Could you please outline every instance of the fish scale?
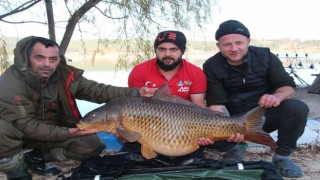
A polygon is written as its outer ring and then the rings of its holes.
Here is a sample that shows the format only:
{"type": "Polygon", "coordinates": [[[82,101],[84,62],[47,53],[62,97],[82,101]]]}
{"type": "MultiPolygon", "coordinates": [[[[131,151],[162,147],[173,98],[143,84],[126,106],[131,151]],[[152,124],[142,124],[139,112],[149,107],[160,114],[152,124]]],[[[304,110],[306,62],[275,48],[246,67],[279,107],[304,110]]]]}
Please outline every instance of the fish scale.
{"type": "MultiPolygon", "coordinates": [[[[141,140],[152,146],[158,146],[153,149],[165,155],[170,148],[175,146],[183,152],[183,148],[190,149],[198,148],[197,143],[198,137],[205,136],[210,132],[211,135],[215,133],[221,135],[225,134],[226,136],[238,131],[239,127],[235,121],[230,121],[228,117],[217,119],[213,122],[211,111],[204,109],[199,111],[199,107],[181,105],[181,107],[177,109],[177,105],[169,102],[156,99],[146,99],[140,98],[134,101],[133,101],[125,97],[123,105],[122,117],[127,117],[121,120],[123,126],[130,131],[143,132],[143,137],[141,140]],[[223,124],[233,124],[228,126],[223,126],[223,124]],[[141,114],[146,114],[146,116],[137,116],[141,114]],[[161,109],[156,112],[155,109],[161,109]],[[136,124],[132,121],[138,122],[136,124]]],[[[171,155],[173,152],[170,152],[171,155]]]]}

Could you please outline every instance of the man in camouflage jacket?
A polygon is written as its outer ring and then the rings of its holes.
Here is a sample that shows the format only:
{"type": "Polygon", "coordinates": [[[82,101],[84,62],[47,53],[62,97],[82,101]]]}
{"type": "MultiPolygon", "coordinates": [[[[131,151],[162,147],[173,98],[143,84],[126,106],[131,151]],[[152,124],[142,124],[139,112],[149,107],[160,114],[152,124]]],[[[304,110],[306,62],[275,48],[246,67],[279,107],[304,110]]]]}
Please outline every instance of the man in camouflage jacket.
{"type": "Polygon", "coordinates": [[[18,42],[14,51],[14,64],[5,71],[0,77],[0,170],[7,174],[8,179],[32,179],[25,166],[27,166],[36,173],[44,175],[54,175],[62,172],[56,167],[47,167],[44,162],[55,161],[63,161],[69,159],[82,160],[99,155],[105,146],[101,140],[94,134],[95,132],[91,130],[76,128],[76,124],[81,118],[75,99],[85,100],[96,103],[104,103],[114,98],[122,96],[150,96],[154,93],[152,89],[141,88],[141,89],[118,87],[103,84],[87,79],[83,76],[83,70],[67,65],[65,59],[60,54],[59,47],[55,42],[45,38],[31,36],[23,39],[18,42]],[[33,149],[33,151],[24,154],[24,149],[33,149]]]}

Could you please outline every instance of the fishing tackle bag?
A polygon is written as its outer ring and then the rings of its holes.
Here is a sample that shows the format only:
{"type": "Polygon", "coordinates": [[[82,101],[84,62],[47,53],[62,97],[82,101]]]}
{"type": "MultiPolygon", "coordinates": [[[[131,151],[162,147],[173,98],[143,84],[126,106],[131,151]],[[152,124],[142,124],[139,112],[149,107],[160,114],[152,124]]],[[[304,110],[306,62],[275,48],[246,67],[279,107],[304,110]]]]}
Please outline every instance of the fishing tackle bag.
{"type": "Polygon", "coordinates": [[[146,179],[158,179],[156,180],[165,179],[222,179],[220,180],[237,179],[255,180],[258,179],[283,179],[282,176],[277,173],[272,163],[265,161],[244,161],[240,163],[228,163],[211,159],[195,158],[188,159],[188,157],[184,158],[177,158],[159,157],[149,160],[144,159],[141,155],[133,153],[122,152],[112,155],[107,155],[100,157],[92,158],[86,161],[82,161],[80,165],[74,169],[70,177],[62,178],[65,180],[99,180],[120,179],[118,180],[127,179],[135,179],[139,180],[146,179]]]}

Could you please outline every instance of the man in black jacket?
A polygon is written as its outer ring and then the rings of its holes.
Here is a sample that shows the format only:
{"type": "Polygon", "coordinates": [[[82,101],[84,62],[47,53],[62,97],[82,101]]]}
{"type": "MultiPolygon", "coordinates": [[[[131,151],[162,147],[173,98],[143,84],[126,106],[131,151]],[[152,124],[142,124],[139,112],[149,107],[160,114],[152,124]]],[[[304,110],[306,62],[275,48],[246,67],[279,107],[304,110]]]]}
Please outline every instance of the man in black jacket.
{"type": "MultiPolygon", "coordinates": [[[[303,134],[309,110],[306,104],[296,99],[292,99],[295,93],[295,84],[293,79],[285,70],[281,62],[276,55],[270,52],[269,48],[249,46],[250,40],[250,35],[249,31],[241,22],[234,20],[230,20],[221,23],[216,33],[215,37],[218,42],[216,44],[220,51],[205,62],[203,68],[205,74],[207,78],[207,85],[206,102],[209,109],[222,112],[226,108],[229,112],[231,116],[236,116],[244,113],[259,105],[260,106],[266,108],[265,117],[266,117],[263,129],[267,132],[278,130],[278,134],[277,147],[272,160],[281,175],[290,178],[297,178],[303,176],[303,170],[299,167],[291,160],[290,155],[296,148],[298,138],[303,134]]],[[[240,152],[242,148],[234,148],[240,152]]],[[[244,153],[235,152],[239,154],[244,153]]]]}

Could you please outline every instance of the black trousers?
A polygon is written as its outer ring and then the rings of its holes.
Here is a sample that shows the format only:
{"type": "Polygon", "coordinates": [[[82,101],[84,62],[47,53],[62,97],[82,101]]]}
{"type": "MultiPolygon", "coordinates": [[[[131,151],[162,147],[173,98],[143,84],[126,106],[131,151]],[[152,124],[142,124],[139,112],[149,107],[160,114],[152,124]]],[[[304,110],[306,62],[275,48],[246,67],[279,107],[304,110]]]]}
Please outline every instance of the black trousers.
{"type": "Polygon", "coordinates": [[[289,156],[292,152],[296,150],[298,137],[301,137],[304,131],[307,121],[309,110],[308,106],[303,102],[297,99],[289,99],[282,102],[278,107],[274,108],[270,108],[266,109],[265,115],[266,119],[265,123],[263,127],[263,130],[269,133],[278,130],[278,138],[277,142],[278,148],[274,151],[278,154],[284,156],[289,156]]]}

